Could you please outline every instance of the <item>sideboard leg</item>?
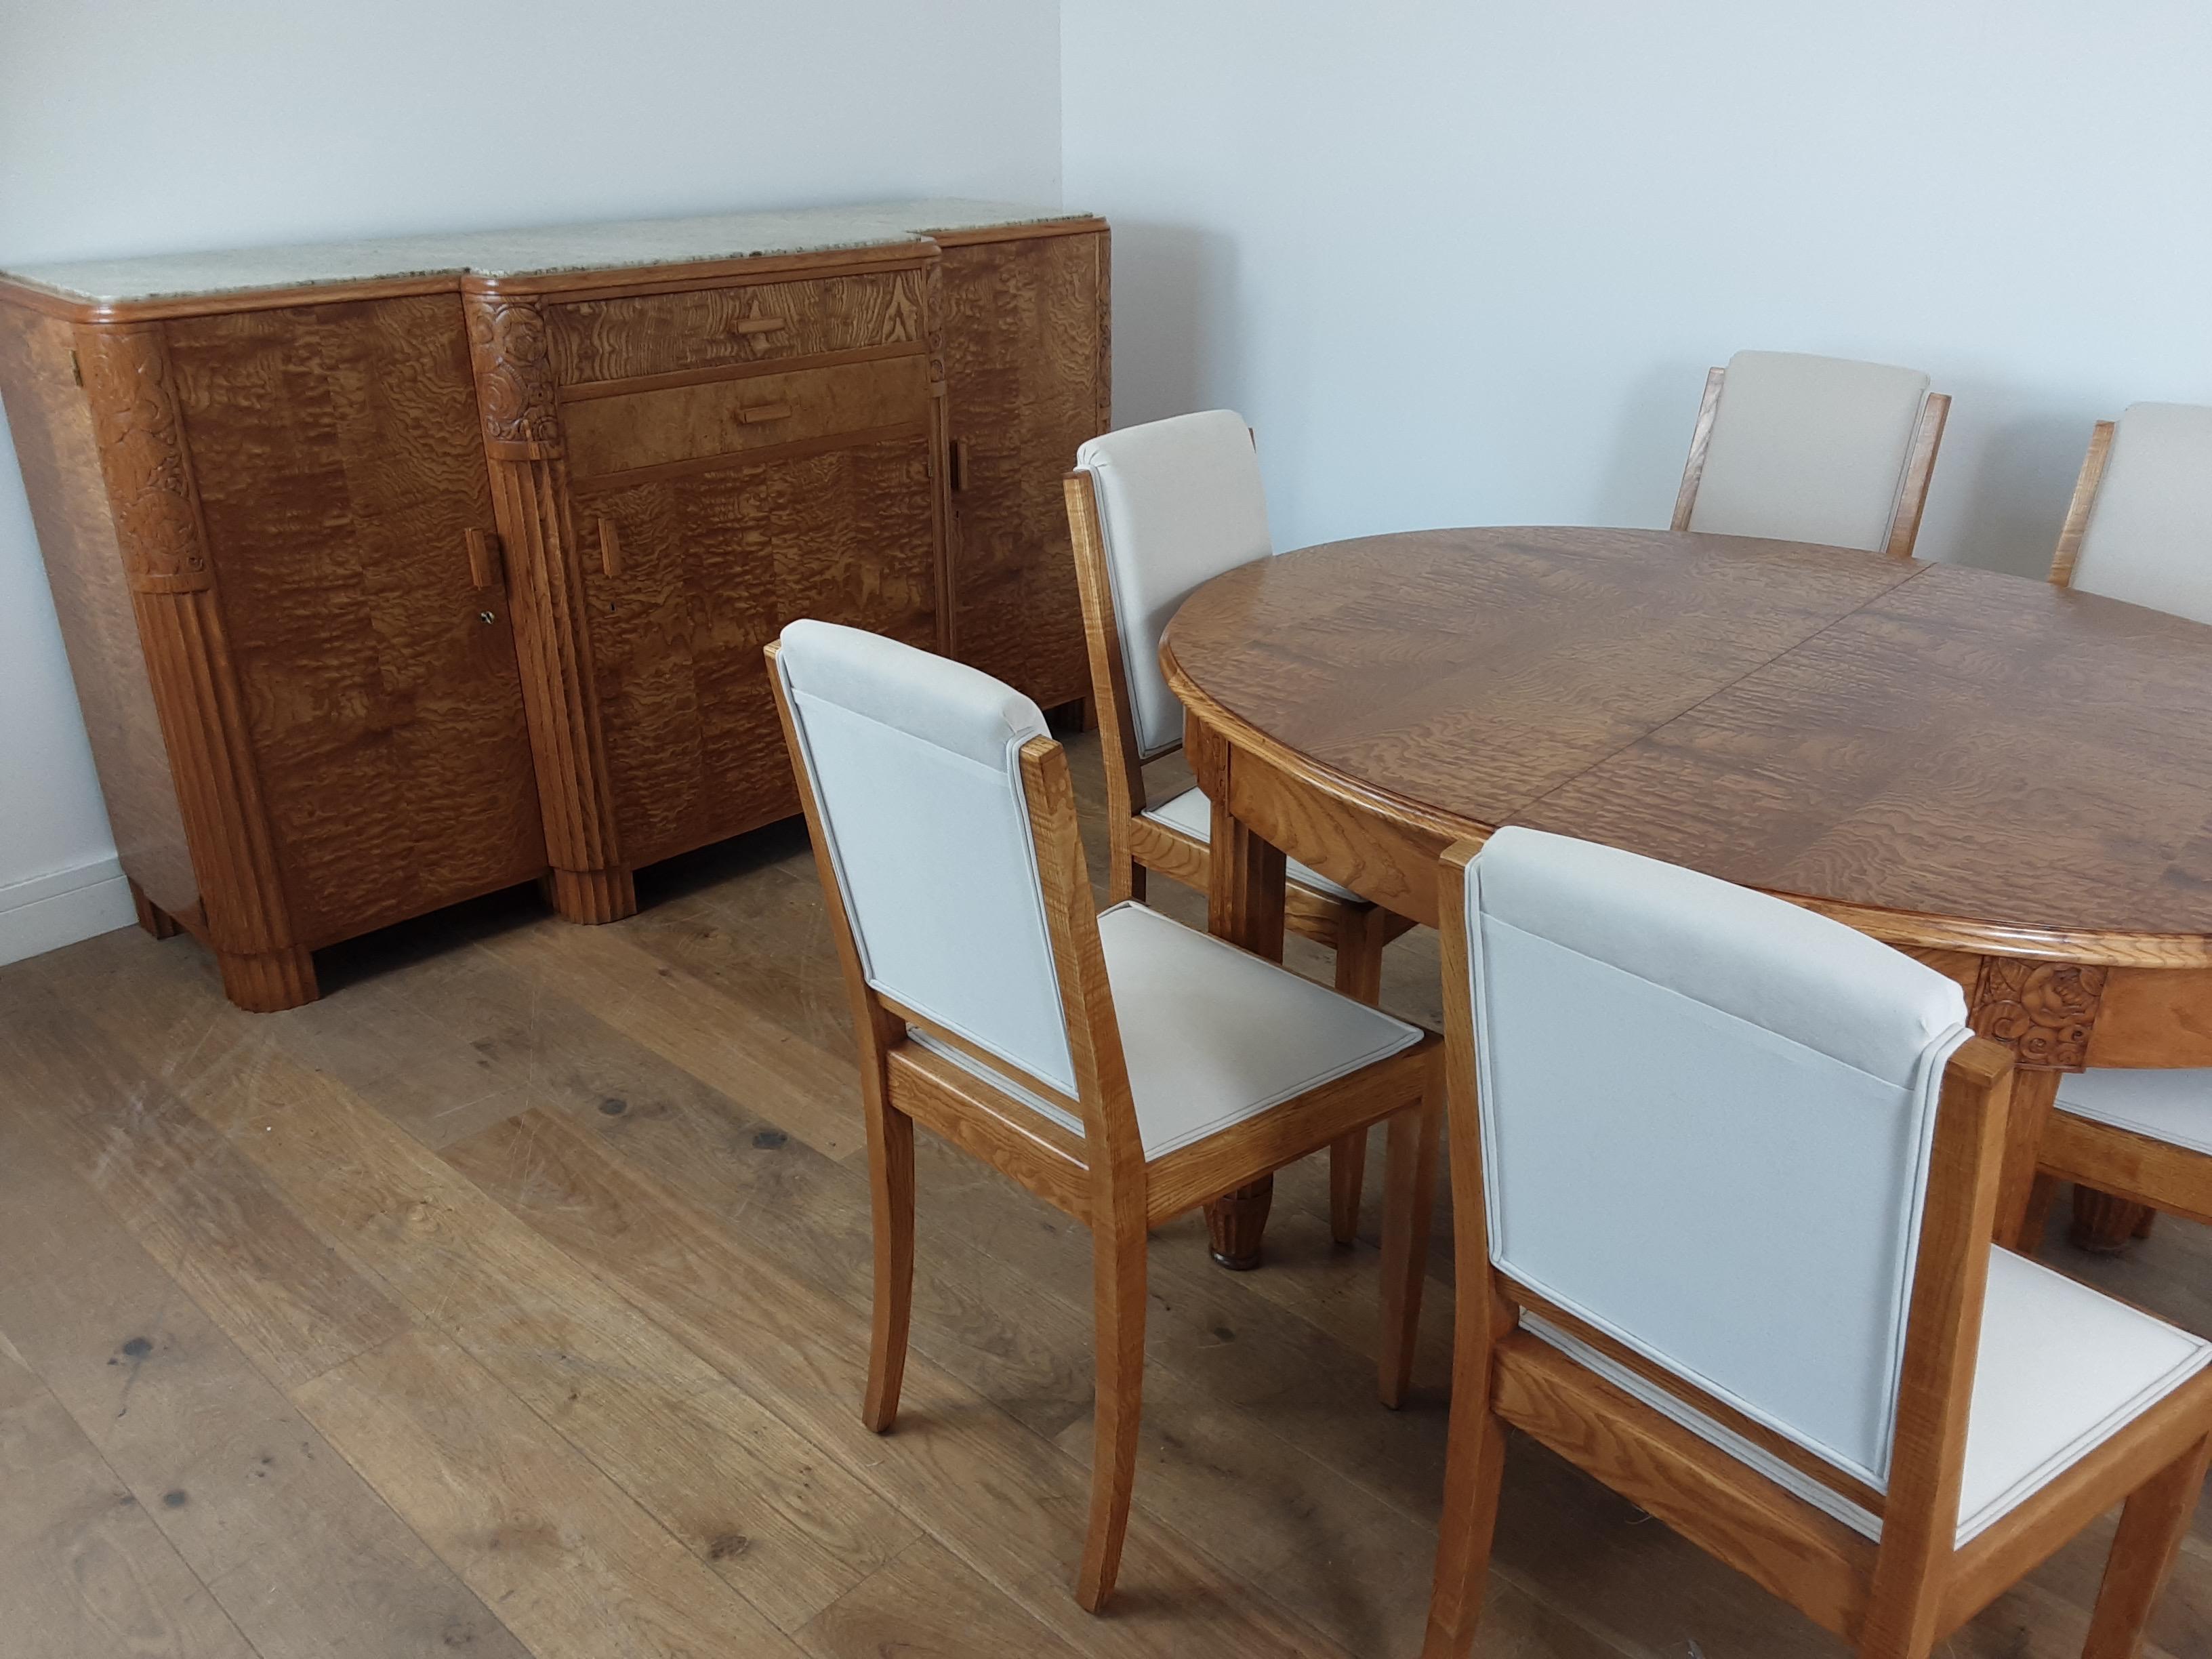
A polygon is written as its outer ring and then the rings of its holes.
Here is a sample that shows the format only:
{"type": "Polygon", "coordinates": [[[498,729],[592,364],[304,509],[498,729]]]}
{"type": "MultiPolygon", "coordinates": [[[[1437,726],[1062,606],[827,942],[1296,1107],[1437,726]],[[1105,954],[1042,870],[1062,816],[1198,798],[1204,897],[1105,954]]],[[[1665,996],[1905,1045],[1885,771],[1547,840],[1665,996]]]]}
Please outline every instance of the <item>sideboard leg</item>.
{"type": "Polygon", "coordinates": [[[2087,1251],[2108,1254],[2121,1250],[2148,1231],[2148,1220],[2154,1213],[2146,1206],[2077,1184],[2075,1188],[2069,1240],[2075,1247],[2087,1251]]]}
{"type": "MultiPolygon", "coordinates": [[[[531,733],[550,871],[540,884],[556,913],[572,921],[596,924],[627,918],[637,908],[630,872],[622,857],[594,682],[584,542],[572,513],[562,428],[544,307],[538,300],[469,290],[464,301],[526,716],[531,733]]],[[[585,526],[605,569],[605,531],[585,526]]]]}
{"type": "Polygon", "coordinates": [[[310,951],[292,947],[264,952],[216,951],[226,996],[240,1009],[255,1012],[276,1012],[318,1000],[319,992],[310,951]]]}
{"type": "Polygon", "coordinates": [[[138,926],[156,940],[165,940],[177,936],[182,930],[180,925],[169,915],[153,903],[135,879],[127,879],[138,926]]]}
{"type": "Polygon", "coordinates": [[[557,915],[572,922],[595,925],[622,920],[635,914],[638,907],[632,872],[623,867],[591,871],[566,870],[556,867],[541,881],[541,888],[557,915]]]}

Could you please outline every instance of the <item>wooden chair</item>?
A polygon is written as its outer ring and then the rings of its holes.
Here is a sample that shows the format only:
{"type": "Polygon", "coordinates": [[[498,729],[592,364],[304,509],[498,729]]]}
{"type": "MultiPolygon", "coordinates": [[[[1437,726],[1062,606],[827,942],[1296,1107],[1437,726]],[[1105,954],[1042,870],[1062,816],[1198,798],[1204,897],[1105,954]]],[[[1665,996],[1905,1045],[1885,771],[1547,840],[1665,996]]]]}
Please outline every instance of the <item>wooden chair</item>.
{"type": "Polygon", "coordinates": [[[1147,1230],[1352,1131],[1389,1120],[1380,1392],[1395,1405],[1407,1382],[1419,1311],[1440,1107],[1440,1045],[1434,1036],[1131,902],[1097,911],[1084,860],[1067,763],[1034,702],[980,672],[860,630],[800,621],[768,648],[770,673],[854,1011],[873,1197],[875,1312],[864,1419],[878,1433],[893,1426],[907,1342],[914,1251],[914,1124],[919,1121],[1091,1228],[1095,1270],[1097,1403],[1091,1499],[1076,1597],[1096,1612],[1114,1588],[1133,1474],[1143,1362],[1147,1230]]]}
{"type": "MultiPolygon", "coordinates": [[[[2212,407],[2142,403],[2095,427],[2054,556],[2050,581],[2212,623],[2212,407]]],[[[2055,1104],[2037,1138],[2039,1170],[2046,1178],[2075,1182],[2094,1193],[2212,1224],[2212,1070],[2099,1068],[2061,1078],[2055,1104]]],[[[2012,1243],[2026,1250],[2040,1237],[2045,1188],[2025,1214],[2012,1218],[2012,1243]]],[[[2101,1207],[2077,1198],[2077,1230],[2101,1207]]]]}
{"type": "Polygon", "coordinates": [[[2125,1500],[2085,1652],[2094,1659],[2128,1659],[2191,1518],[2212,1449],[2212,1346],[1991,1244],[2012,1079],[2008,1052],[1969,1033],[1955,983],[1860,933],[1771,897],[1592,843],[1510,828],[1446,853],[1441,895],[1459,1309],[1443,1516],[1425,1659],[1457,1659],[1470,1650],[1485,1584],[1507,1425],[1519,1427],[1875,1659],[1918,1659],[2097,1516],[2125,1500]]]}
{"type": "MultiPolygon", "coordinates": [[[[1273,553],[1251,431],[1236,412],[1218,410],[1121,429],[1085,443],[1065,486],[1105,768],[1109,845],[1109,902],[1145,898],[1149,871],[1206,890],[1209,879],[1212,804],[1197,787],[1149,805],[1143,766],[1182,747],[1182,713],[1159,667],[1161,635],[1188,592],[1221,572],[1273,553]]],[[[1382,947],[1413,925],[1294,860],[1289,865],[1285,927],[1334,950],[1336,989],[1369,1005],[1380,998],[1382,947]]],[[[1367,1149],[1364,1131],[1331,1148],[1331,1224],[1335,1240],[1349,1245],[1357,1234],[1367,1149]]],[[[1249,1267],[1258,1261],[1217,1256],[1226,1267],[1249,1267]]]]}
{"type": "Polygon", "coordinates": [[[1927,374],[1900,368],[1800,354],[1747,351],[1710,370],[1672,522],[1672,529],[1817,543],[1911,556],[1951,400],[1930,391],[1927,374]]]}

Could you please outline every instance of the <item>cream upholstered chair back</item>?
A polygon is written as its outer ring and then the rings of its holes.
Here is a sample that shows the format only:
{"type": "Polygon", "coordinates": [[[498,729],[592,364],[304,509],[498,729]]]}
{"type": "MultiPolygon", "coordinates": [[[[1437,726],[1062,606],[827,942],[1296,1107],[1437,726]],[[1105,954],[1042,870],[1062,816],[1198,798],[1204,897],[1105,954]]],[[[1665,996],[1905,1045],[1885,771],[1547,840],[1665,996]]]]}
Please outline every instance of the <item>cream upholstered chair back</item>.
{"type": "Polygon", "coordinates": [[[2212,623],[2212,406],[2144,403],[2127,408],[2113,428],[2100,477],[2094,478],[2085,524],[2069,528],[2079,538],[2069,573],[2074,587],[2156,609],[2202,623],[2212,623]]]}
{"type": "Polygon", "coordinates": [[[1249,429],[1241,415],[1214,410],[1127,428],[1089,441],[1078,450],[1077,466],[1091,475],[1139,758],[1148,759],[1176,746],[1182,738],[1182,709],[1168,687],[1158,659],[1162,635],[1175,611],[1193,590],[1215,575],[1272,553],[1264,491],[1249,429]]]}
{"type": "Polygon", "coordinates": [[[804,620],[783,629],[776,665],[866,981],[880,994],[936,1026],[1073,1097],[1078,1091],[1019,760],[1024,744],[1047,732],[1042,715],[1033,702],[980,671],[860,629],[804,620]]]}
{"type": "Polygon", "coordinates": [[[1723,372],[1686,524],[1676,527],[1706,532],[1794,540],[1873,550],[1909,551],[1909,546],[1892,548],[1893,530],[1912,462],[1930,384],[1928,374],[1906,368],[1802,354],[1743,350],[1731,358],[1723,372]]]}
{"type": "Polygon", "coordinates": [[[1773,898],[1610,848],[1510,827],[1497,832],[1468,868],[1466,917],[1490,1252],[1497,1269],[1550,1303],[1847,1473],[1881,1488],[1887,1479],[1931,1146],[1947,1060],[1968,1037],[1963,994],[1950,979],[1844,926],[1773,898]]]}

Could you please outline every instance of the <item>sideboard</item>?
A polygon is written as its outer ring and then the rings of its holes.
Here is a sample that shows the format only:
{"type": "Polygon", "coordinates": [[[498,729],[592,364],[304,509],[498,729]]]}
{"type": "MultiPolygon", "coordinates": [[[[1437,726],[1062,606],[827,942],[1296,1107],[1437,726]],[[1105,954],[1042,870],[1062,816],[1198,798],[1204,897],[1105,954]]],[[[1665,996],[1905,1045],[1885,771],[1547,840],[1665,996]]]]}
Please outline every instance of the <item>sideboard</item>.
{"type": "Polygon", "coordinates": [[[148,931],[192,933],[214,951],[234,1002],[270,1012],[315,998],[314,950],[441,906],[536,878],[562,916],[604,923],[635,911],[635,869],[797,811],[761,649],[793,617],[844,621],[963,658],[1054,707],[1088,695],[1086,659],[1058,483],[1079,445],[1109,425],[1109,230],[1095,217],[942,201],[32,268],[0,274],[0,384],[124,870],[148,931]]]}

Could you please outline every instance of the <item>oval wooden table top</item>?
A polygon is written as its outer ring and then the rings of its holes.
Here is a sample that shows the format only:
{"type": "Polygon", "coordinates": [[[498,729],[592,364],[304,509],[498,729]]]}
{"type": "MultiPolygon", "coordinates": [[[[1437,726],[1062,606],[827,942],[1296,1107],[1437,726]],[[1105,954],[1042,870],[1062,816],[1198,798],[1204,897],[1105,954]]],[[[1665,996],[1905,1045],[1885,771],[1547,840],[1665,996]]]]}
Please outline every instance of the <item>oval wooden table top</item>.
{"type": "Polygon", "coordinates": [[[1578,528],[1486,528],[1417,532],[1340,542],[1259,561],[1210,581],[1186,603],[1166,631],[1162,661],[1199,737],[1311,793],[1316,817],[1306,828],[1249,820],[1299,859],[1393,909],[1432,922],[1435,886],[1410,864],[1448,842],[1510,823],[1597,840],[1804,902],[1894,943],[2079,963],[2200,968],[2212,963],[2212,629],[2133,605],[1981,570],[1810,544],[1685,533],[1578,528]],[[1370,837],[1329,830],[1352,823],[1406,836],[1404,866],[1370,837]]]}

